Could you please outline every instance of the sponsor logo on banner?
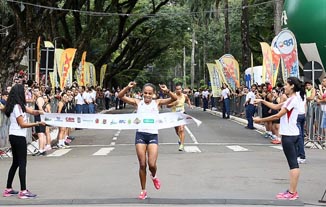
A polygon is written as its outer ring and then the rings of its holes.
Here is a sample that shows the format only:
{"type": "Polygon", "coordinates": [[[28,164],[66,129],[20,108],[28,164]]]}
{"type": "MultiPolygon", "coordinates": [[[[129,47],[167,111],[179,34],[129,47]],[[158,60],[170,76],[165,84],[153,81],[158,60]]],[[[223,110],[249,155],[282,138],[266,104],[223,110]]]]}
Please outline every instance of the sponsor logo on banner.
{"type": "Polygon", "coordinates": [[[72,117],[66,117],[66,122],[75,122],[75,119],[72,117]]]}
{"type": "Polygon", "coordinates": [[[296,43],[294,35],[287,30],[283,30],[285,31],[281,31],[276,41],[276,45],[279,50],[280,53],[283,54],[290,54],[295,48],[296,43]]]}
{"type": "Polygon", "coordinates": [[[276,47],[280,53],[281,56],[283,60],[285,67],[286,68],[282,68],[283,75],[283,79],[285,80],[289,77],[293,76],[294,77],[299,77],[299,66],[297,50],[297,45],[296,40],[294,35],[291,31],[287,29],[283,29],[277,36],[276,38],[276,42],[273,47],[276,47]]]}

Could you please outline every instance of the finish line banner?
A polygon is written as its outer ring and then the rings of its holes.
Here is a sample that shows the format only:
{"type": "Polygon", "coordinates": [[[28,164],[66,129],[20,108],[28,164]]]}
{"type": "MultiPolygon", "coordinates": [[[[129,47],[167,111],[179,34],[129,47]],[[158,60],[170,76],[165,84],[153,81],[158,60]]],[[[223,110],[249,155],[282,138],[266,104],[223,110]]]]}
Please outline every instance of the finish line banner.
{"type": "Polygon", "coordinates": [[[46,122],[47,125],[52,126],[61,127],[78,128],[101,129],[159,129],[170,128],[182,125],[190,124],[195,123],[198,127],[202,122],[188,115],[183,113],[170,112],[168,113],[162,113],[157,115],[149,114],[87,114],[72,114],[52,113],[48,113],[41,115],[41,119],[46,122]]]}

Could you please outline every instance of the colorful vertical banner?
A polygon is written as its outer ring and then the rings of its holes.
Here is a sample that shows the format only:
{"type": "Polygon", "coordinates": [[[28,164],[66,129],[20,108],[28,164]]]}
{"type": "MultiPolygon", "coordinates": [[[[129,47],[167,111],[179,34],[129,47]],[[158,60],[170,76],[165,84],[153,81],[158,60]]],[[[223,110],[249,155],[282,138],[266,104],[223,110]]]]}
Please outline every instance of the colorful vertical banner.
{"type": "Polygon", "coordinates": [[[211,63],[207,63],[208,70],[209,72],[211,85],[213,96],[213,97],[217,97],[221,96],[221,89],[222,85],[220,79],[216,64],[211,63]]]}
{"type": "Polygon", "coordinates": [[[216,64],[215,67],[216,65],[216,69],[218,73],[220,78],[221,84],[225,83],[226,84],[229,86],[230,86],[226,78],[223,69],[224,71],[223,66],[219,60],[215,60],[216,64]]]}
{"type": "Polygon", "coordinates": [[[292,76],[299,78],[299,66],[298,55],[297,44],[296,39],[294,35],[291,31],[287,29],[284,29],[277,35],[275,45],[279,51],[282,58],[283,59],[285,68],[284,69],[284,74],[285,79],[292,76]]]}
{"type": "Polygon", "coordinates": [[[55,82],[53,87],[59,87],[60,85],[58,79],[61,79],[62,73],[62,68],[58,66],[60,66],[61,57],[64,50],[63,49],[59,49],[55,48],[55,52],[54,59],[55,57],[54,64],[54,69],[53,74],[54,78],[53,76],[55,82]]]}
{"type": "Polygon", "coordinates": [[[224,54],[219,60],[221,63],[223,67],[223,72],[230,86],[234,89],[236,89],[236,87],[240,87],[240,78],[239,65],[238,63],[233,56],[229,54],[224,54]]]}
{"type": "Polygon", "coordinates": [[[89,71],[90,83],[92,86],[96,86],[97,85],[96,82],[96,72],[95,67],[92,63],[88,62],[89,67],[89,71]]]}
{"type": "Polygon", "coordinates": [[[53,89],[54,84],[55,86],[54,76],[54,72],[49,72],[50,82],[53,89]]]}
{"type": "Polygon", "coordinates": [[[105,65],[102,65],[100,73],[100,87],[102,88],[103,87],[103,83],[105,76],[105,75],[107,68],[107,64],[103,64],[105,65]]]}
{"type": "Polygon", "coordinates": [[[66,86],[70,86],[72,83],[72,65],[74,58],[76,50],[75,48],[67,48],[69,49],[65,49],[61,56],[60,64],[59,67],[62,71],[62,73],[60,79],[60,88],[62,89],[66,86]]]}
{"type": "Polygon", "coordinates": [[[91,85],[90,76],[90,70],[89,63],[87,62],[85,62],[84,69],[84,75],[85,83],[84,81],[85,86],[89,86],[91,85]]]}
{"type": "Polygon", "coordinates": [[[264,82],[268,82],[274,86],[273,83],[273,70],[272,57],[272,53],[270,45],[265,42],[260,42],[261,48],[262,48],[263,60],[263,65],[262,63],[263,69],[263,73],[262,81],[264,82]]]}
{"type": "Polygon", "coordinates": [[[37,41],[36,50],[36,59],[35,74],[35,80],[38,84],[39,83],[40,73],[40,66],[41,54],[41,50],[40,45],[41,47],[40,43],[41,45],[41,37],[39,36],[37,41]]]}
{"type": "Polygon", "coordinates": [[[82,55],[81,60],[79,64],[77,71],[76,69],[76,74],[77,82],[79,86],[85,86],[85,68],[86,58],[86,54],[87,54],[85,50],[82,55]]]}
{"type": "Polygon", "coordinates": [[[281,58],[281,56],[279,51],[277,47],[276,46],[276,41],[277,37],[274,37],[274,38],[271,45],[272,58],[273,70],[273,84],[271,85],[275,86],[277,81],[279,69],[281,58]]]}

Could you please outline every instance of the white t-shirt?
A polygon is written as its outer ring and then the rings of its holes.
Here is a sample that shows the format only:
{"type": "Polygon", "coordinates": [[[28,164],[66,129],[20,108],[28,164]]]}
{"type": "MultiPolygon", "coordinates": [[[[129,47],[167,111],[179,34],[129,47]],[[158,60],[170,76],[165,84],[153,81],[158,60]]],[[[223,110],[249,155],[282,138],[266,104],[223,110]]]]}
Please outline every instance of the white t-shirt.
{"type": "Polygon", "coordinates": [[[18,123],[17,120],[18,117],[21,116],[23,117],[25,123],[26,121],[27,123],[27,118],[26,113],[24,113],[20,105],[18,104],[16,104],[11,114],[10,115],[10,120],[9,135],[21,136],[26,137],[27,133],[27,128],[21,128],[18,123]]]}
{"type": "Polygon", "coordinates": [[[226,99],[227,99],[230,93],[229,89],[227,88],[226,88],[222,90],[221,94],[225,100],[226,99]]]}
{"type": "Polygon", "coordinates": [[[89,93],[85,91],[82,95],[83,100],[84,98],[85,104],[87,100],[88,102],[90,98],[90,93],[89,93]]]}
{"type": "Polygon", "coordinates": [[[84,100],[81,94],[79,92],[76,97],[75,95],[76,104],[78,105],[82,105],[85,104],[84,100]]]}
{"type": "Polygon", "coordinates": [[[254,101],[256,96],[255,96],[254,92],[251,91],[247,93],[246,98],[246,103],[250,98],[250,103],[248,104],[254,104],[254,101]]]}
{"type": "Polygon", "coordinates": [[[287,109],[287,113],[280,118],[280,126],[279,133],[282,135],[292,136],[296,136],[299,135],[299,130],[297,126],[297,119],[299,112],[299,107],[300,103],[298,97],[296,96],[292,96],[285,101],[282,107],[287,109]]]}
{"type": "Polygon", "coordinates": [[[304,100],[303,101],[300,95],[300,92],[297,92],[297,96],[299,100],[299,110],[298,114],[305,114],[306,112],[305,108],[306,100],[306,96],[304,96],[304,100]]]}
{"type": "Polygon", "coordinates": [[[207,99],[209,95],[209,92],[206,90],[202,92],[202,98],[206,98],[207,99]]]}
{"type": "MultiPolygon", "coordinates": [[[[158,116],[159,112],[158,106],[155,100],[152,100],[151,103],[147,104],[143,101],[145,100],[141,100],[138,105],[137,110],[137,114],[146,113],[157,114],[158,116]]],[[[158,130],[156,129],[138,129],[139,132],[144,132],[154,134],[158,134],[158,130]]]]}

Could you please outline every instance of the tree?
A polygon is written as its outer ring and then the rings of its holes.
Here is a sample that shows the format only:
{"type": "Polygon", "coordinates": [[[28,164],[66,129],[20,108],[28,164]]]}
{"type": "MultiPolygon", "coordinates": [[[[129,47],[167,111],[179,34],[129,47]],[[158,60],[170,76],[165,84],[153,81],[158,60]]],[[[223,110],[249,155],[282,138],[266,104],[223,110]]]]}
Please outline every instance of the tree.
{"type": "Polygon", "coordinates": [[[242,56],[241,60],[242,64],[242,68],[248,68],[250,65],[250,57],[249,38],[249,17],[248,0],[242,0],[242,7],[241,26],[241,33],[242,51],[242,56]]]}
{"type": "MultiPolygon", "coordinates": [[[[0,70],[5,71],[10,70],[8,74],[3,72],[0,81],[10,80],[17,69],[27,47],[36,40],[38,36],[43,36],[45,40],[52,40],[57,39],[58,45],[62,45],[66,48],[71,47],[77,48],[77,54],[75,59],[79,60],[83,51],[89,51],[87,59],[95,63],[96,68],[100,68],[101,64],[108,63],[109,67],[107,74],[107,80],[111,80],[115,75],[123,71],[137,66],[137,64],[145,65],[169,46],[165,44],[153,48],[150,44],[150,37],[155,32],[152,28],[144,27],[138,30],[144,34],[142,37],[134,37],[134,32],[154,15],[158,13],[168,2],[168,0],[153,1],[149,4],[143,0],[129,0],[121,2],[116,0],[109,1],[103,0],[90,1],[84,0],[67,0],[63,2],[59,0],[36,0],[33,5],[25,5],[23,10],[20,3],[10,2],[0,5],[8,7],[10,12],[8,17],[1,21],[6,25],[13,24],[7,37],[3,38],[0,45],[2,49],[0,55],[0,70]],[[103,44],[100,48],[94,48],[93,45],[100,42],[103,44]]],[[[2,12],[0,16],[5,16],[2,12]]]]}

